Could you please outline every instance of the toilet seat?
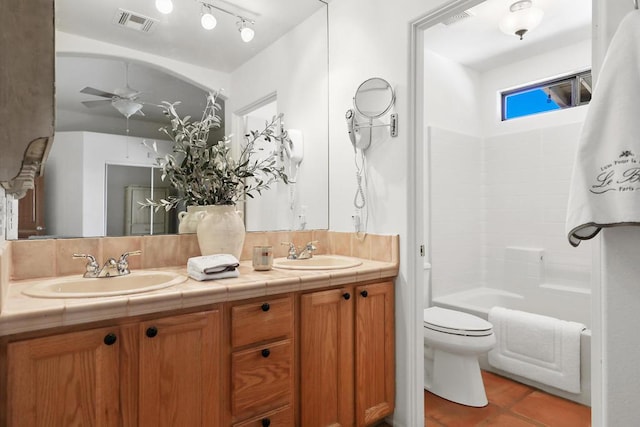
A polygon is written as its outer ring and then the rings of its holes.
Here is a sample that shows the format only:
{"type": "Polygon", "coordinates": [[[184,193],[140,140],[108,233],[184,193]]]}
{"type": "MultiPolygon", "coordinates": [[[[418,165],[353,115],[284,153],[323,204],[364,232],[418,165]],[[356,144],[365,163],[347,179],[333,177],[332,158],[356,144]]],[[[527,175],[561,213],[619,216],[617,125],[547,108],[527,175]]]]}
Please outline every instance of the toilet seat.
{"type": "Polygon", "coordinates": [[[439,332],[461,336],[487,336],[492,334],[492,324],[485,320],[473,315],[467,313],[446,309],[439,307],[431,307],[424,310],[423,317],[424,327],[439,332]]]}

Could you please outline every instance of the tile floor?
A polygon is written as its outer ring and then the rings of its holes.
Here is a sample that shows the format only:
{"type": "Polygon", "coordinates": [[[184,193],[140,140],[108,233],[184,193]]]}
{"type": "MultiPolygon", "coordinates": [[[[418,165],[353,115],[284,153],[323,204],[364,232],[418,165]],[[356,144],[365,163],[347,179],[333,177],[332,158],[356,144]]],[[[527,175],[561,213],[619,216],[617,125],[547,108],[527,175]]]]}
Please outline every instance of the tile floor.
{"type": "Polygon", "coordinates": [[[425,391],[425,427],[478,427],[482,426],[515,427],[590,427],[591,408],[543,392],[536,389],[488,372],[482,373],[489,404],[483,408],[472,408],[453,403],[425,391]]]}

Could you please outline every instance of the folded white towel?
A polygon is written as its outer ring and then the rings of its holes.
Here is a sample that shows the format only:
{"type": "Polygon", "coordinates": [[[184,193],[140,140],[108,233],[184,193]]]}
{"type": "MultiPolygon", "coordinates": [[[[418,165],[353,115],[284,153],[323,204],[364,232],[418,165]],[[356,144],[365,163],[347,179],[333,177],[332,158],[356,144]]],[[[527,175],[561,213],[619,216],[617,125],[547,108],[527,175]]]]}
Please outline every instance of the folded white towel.
{"type": "Polygon", "coordinates": [[[228,254],[217,254],[211,255],[188,258],[187,269],[197,273],[209,274],[218,273],[235,270],[239,266],[239,262],[235,256],[228,254]]]}
{"type": "Polygon", "coordinates": [[[187,271],[188,275],[192,278],[199,281],[215,280],[219,279],[239,277],[239,271],[234,268],[233,270],[216,273],[212,273],[208,274],[198,271],[193,270],[188,268],[187,271]]]}
{"type": "Polygon", "coordinates": [[[498,307],[493,307],[489,313],[489,322],[493,324],[493,328],[496,338],[496,346],[490,351],[488,356],[490,365],[502,370],[551,386],[574,393],[580,393],[580,335],[585,326],[579,323],[566,321],[546,316],[498,307]]]}
{"type": "Polygon", "coordinates": [[[623,19],[609,46],[585,120],[578,146],[570,190],[566,224],[566,230],[570,244],[576,246],[583,240],[591,239],[604,227],[624,225],[640,225],[640,119],[640,15],[640,11],[634,10],[623,19]]]}

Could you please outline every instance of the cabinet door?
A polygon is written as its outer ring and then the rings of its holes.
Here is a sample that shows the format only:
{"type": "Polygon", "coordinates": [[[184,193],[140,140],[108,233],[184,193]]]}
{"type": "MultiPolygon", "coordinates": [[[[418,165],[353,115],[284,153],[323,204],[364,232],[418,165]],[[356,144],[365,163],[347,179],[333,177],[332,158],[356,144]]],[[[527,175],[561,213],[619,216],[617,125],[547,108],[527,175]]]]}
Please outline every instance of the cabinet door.
{"type": "Polygon", "coordinates": [[[358,426],[368,425],[392,413],[394,408],[395,379],[394,346],[394,289],[391,282],[369,285],[357,286],[355,298],[356,302],[355,340],[356,366],[356,421],[358,426]]]}
{"type": "Polygon", "coordinates": [[[301,425],[306,427],[321,426],[352,426],[354,419],[353,329],[353,288],[343,288],[301,295],[301,342],[300,346],[301,404],[301,425]]]}
{"type": "Polygon", "coordinates": [[[140,323],[139,392],[139,426],[220,426],[221,406],[221,356],[220,352],[221,332],[220,314],[218,310],[175,316],[140,323]]]}
{"type": "Polygon", "coordinates": [[[120,342],[117,328],[104,328],[27,340],[8,344],[7,354],[8,374],[8,426],[115,426],[120,425],[119,390],[119,382],[118,378],[120,342]]]}

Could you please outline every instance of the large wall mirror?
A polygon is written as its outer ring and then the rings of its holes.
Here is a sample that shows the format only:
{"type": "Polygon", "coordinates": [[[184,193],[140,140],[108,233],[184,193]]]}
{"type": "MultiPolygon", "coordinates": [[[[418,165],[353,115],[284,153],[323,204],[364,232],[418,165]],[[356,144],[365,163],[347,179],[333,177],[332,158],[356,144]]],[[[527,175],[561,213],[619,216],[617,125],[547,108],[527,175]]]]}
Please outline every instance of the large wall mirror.
{"type": "MultiPolygon", "coordinates": [[[[282,129],[294,129],[304,142],[304,157],[298,168],[294,185],[276,184],[270,191],[238,207],[245,210],[247,231],[328,229],[328,60],[326,3],[318,0],[205,0],[175,1],[171,14],[162,14],[150,0],[117,0],[113,1],[55,0],[56,18],[56,132],[44,175],[38,181],[36,190],[29,193],[19,207],[19,238],[54,237],[84,237],[174,233],[177,229],[177,212],[162,213],[154,217],[149,209],[139,211],[137,200],[150,196],[155,199],[171,193],[156,166],[156,155],[149,147],[155,144],[160,154],[171,151],[171,145],[158,129],[169,124],[158,105],[161,101],[180,102],[179,114],[200,118],[209,91],[217,91],[223,127],[212,138],[219,141],[225,134],[237,145],[245,132],[255,130],[274,114],[283,113],[282,129]],[[253,40],[246,42],[240,37],[241,18],[246,18],[254,32],[253,40]],[[207,30],[201,24],[201,16],[208,11],[217,19],[215,29],[207,30]]],[[[264,149],[278,149],[275,144],[264,149]]]]}

